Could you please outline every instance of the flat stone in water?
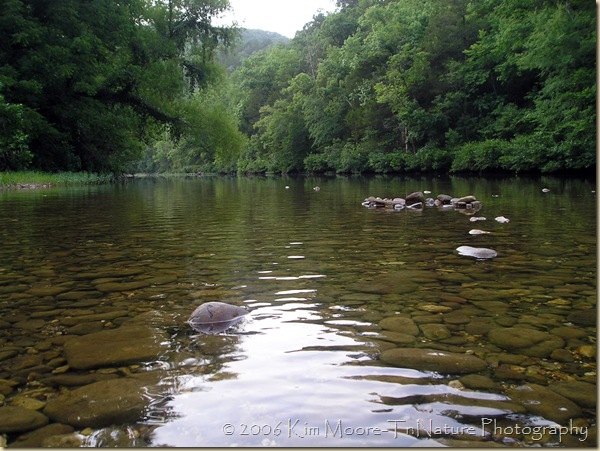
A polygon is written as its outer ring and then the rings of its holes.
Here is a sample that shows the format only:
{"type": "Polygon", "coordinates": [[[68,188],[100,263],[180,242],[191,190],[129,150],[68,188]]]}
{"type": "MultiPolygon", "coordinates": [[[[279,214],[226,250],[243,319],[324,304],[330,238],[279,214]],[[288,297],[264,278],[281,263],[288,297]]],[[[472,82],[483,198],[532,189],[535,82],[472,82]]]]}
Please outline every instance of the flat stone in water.
{"type": "Polygon", "coordinates": [[[34,287],[27,291],[27,293],[37,297],[54,296],[69,290],[69,287],[59,286],[51,286],[49,287],[34,287]]]}
{"type": "Polygon", "coordinates": [[[33,330],[40,329],[46,324],[46,321],[41,319],[30,319],[32,320],[21,321],[14,324],[14,327],[21,329],[29,330],[33,330]]]}
{"type": "Polygon", "coordinates": [[[489,233],[491,232],[478,229],[473,229],[469,231],[470,236],[471,235],[476,235],[491,234],[489,233]]]}
{"type": "Polygon", "coordinates": [[[155,328],[141,325],[143,326],[125,326],[115,329],[93,333],[72,339],[66,342],[64,348],[69,367],[82,370],[110,366],[117,366],[157,360],[167,350],[163,343],[167,341],[167,334],[161,330],[155,328]]]}
{"type": "Polygon", "coordinates": [[[494,250],[486,248],[479,248],[468,246],[461,246],[456,249],[460,255],[472,257],[479,259],[489,259],[497,257],[498,253],[494,250]]]}
{"type": "Polygon", "coordinates": [[[400,332],[396,332],[388,330],[384,330],[380,332],[382,339],[391,342],[399,344],[410,344],[414,343],[416,339],[414,335],[412,335],[400,332]]]}
{"type": "Polygon", "coordinates": [[[497,390],[500,386],[490,378],[486,376],[474,374],[470,374],[460,378],[459,381],[466,387],[472,389],[476,389],[497,390]]]}
{"type": "Polygon", "coordinates": [[[146,287],[152,284],[151,280],[147,279],[143,280],[139,280],[127,282],[115,282],[101,283],[96,285],[96,289],[103,292],[114,292],[131,291],[142,288],[146,287]]]}
{"type": "Polygon", "coordinates": [[[105,380],[114,379],[118,377],[116,374],[109,374],[91,373],[89,374],[61,374],[45,378],[40,381],[46,385],[54,387],[57,386],[82,386],[105,380]]]}
{"type": "Polygon", "coordinates": [[[419,334],[419,327],[409,318],[397,316],[386,318],[380,321],[379,325],[384,329],[390,330],[395,332],[399,332],[405,334],[416,336],[419,334]]]}
{"type": "Polygon", "coordinates": [[[97,291],[70,291],[59,294],[56,299],[63,300],[80,300],[88,298],[93,298],[101,296],[101,292],[97,291]]]}
{"type": "Polygon", "coordinates": [[[99,428],[114,424],[132,423],[140,419],[151,401],[144,391],[148,383],[143,379],[127,377],[93,383],[62,394],[49,400],[43,413],[54,421],[80,428],[90,427],[99,428]]]}
{"type": "Polygon", "coordinates": [[[500,328],[492,329],[488,334],[490,342],[501,348],[515,352],[519,354],[536,357],[548,357],[555,349],[559,349],[563,347],[564,343],[563,339],[555,335],[538,330],[521,327],[510,327],[506,328],[500,328]]]}
{"type": "Polygon", "coordinates": [[[583,407],[595,408],[597,403],[597,394],[596,385],[585,382],[577,381],[565,381],[551,384],[548,388],[562,396],[571,400],[583,407]]]}
{"type": "Polygon", "coordinates": [[[53,423],[30,432],[17,438],[10,446],[12,448],[39,448],[43,446],[45,440],[54,436],[72,433],[75,429],[71,426],[57,423],[53,423]]]}
{"type": "Polygon", "coordinates": [[[447,328],[447,327],[441,324],[422,324],[420,327],[422,331],[424,336],[429,339],[436,341],[445,339],[451,337],[451,332],[447,328]]]}
{"type": "Polygon", "coordinates": [[[98,321],[110,321],[120,317],[124,317],[129,316],[129,312],[125,310],[121,310],[119,311],[113,311],[102,313],[80,315],[72,317],[65,317],[60,320],[61,324],[67,326],[74,326],[78,325],[82,323],[98,321]]]}
{"type": "Polygon", "coordinates": [[[572,401],[545,387],[535,384],[529,384],[510,389],[506,391],[506,395],[512,399],[523,404],[528,411],[536,415],[540,415],[546,419],[562,424],[566,424],[571,419],[577,418],[581,413],[581,409],[572,401]]]}
{"type": "Polygon", "coordinates": [[[597,309],[590,309],[588,310],[576,310],[572,312],[568,315],[567,320],[576,324],[586,326],[595,326],[597,317],[597,309]]]}
{"type": "Polygon", "coordinates": [[[47,416],[39,412],[20,407],[10,406],[0,407],[0,433],[10,433],[27,431],[39,428],[46,425],[49,421],[47,416]]]}
{"type": "Polygon", "coordinates": [[[452,311],[454,310],[450,307],[434,304],[422,304],[416,307],[419,308],[417,309],[424,311],[432,313],[447,313],[452,311]]]}
{"type": "Polygon", "coordinates": [[[398,367],[402,367],[426,371],[434,371],[447,374],[475,373],[487,369],[487,363],[476,356],[424,348],[397,348],[383,351],[380,357],[382,361],[398,367]]]}

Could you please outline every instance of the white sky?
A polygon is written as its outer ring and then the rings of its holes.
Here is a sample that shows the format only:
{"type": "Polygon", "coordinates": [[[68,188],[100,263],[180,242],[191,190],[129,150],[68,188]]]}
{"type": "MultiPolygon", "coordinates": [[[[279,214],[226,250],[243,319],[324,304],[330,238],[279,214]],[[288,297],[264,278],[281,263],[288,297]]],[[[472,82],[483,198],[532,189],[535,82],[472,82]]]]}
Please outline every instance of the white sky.
{"type": "Polygon", "coordinates": [[[235,20],[240,27],[251,29],[258,29],[276,32],[290,38],[295,36],[296,31],[301,30],[306,23],[312,20],[313,15],[321,8],[325,13],[335,11],[335,0],[230,0],[233,12],[225,17],[224,24],[230,24],[235,20]]]}

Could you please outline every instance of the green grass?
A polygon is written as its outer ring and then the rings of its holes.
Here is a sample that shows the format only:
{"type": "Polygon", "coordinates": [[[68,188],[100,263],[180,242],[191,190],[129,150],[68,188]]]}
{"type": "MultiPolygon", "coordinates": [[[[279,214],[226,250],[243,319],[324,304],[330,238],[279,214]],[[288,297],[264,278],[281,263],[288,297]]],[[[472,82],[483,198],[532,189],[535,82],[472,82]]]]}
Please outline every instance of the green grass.
{"type": "Polygon", "coordinates": [[[0,172],[0,186],[37,185],[48,185],[57,186],[91,184],[98,184],[109,183],[115,181],[114,175],[110,174],[100,174],[84,172],[63,172],[51,173],[36,171],[19,171],[17,172],[0,172]]]}

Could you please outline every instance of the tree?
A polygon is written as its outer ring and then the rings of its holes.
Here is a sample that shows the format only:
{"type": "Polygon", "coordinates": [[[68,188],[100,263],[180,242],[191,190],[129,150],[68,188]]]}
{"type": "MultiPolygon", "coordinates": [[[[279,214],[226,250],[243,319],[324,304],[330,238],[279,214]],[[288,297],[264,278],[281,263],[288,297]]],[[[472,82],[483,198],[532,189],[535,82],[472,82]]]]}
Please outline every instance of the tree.
{"type": "Polygon", "coordinates": [[[50,2],[34,0],[4,0],[6,14],[0,18],[0,81],[6,104],[21,105],[21,114],[27,127],[25,144],[33,156],[32,166],[48,170],[64,169],[101,171],[120,170],[129,162],[139,158],[146,139],[167,123],[178,137],[189,129],[177,105],[197,86],[206,86],[214,77],[215,71],[211,61],[216,45],[228,45],[234,30],[211,26],[212,18],[229,6],[226,0],[186,0],[148,3],[144,0],[127,0],[116,3],[109,0],[58,0],[50,2]]]}

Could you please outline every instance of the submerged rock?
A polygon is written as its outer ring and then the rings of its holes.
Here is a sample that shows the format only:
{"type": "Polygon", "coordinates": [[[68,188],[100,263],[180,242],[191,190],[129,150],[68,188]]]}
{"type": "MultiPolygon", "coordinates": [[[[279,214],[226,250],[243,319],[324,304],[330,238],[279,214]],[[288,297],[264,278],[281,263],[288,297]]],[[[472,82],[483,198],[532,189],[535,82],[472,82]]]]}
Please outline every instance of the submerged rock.
{"type": "Polygon", "coordinates": [[[11,406],[6,406],[4,407],[0,407],[0,434],[6,433],[23,432],[39,428],[48,424],[49,418],[45,415],[39,412],[21,407],[11,406]]]}
{"type": "Polygon", "coordinates": [[[136,363],[154,361],[166,352],[167,334],[159,329],[143,325],[138,326],[125,326],[115,329],[93,333],[72,339],[65,343],[64,349],[68,364],[72,368],[81,370],[111,366],[118,366],[136,363]]]}
{"type": "Polygon", "coordinates": [[[460,255],[472,257],[479,259],[489,259],[494,258],[498,255],[496,251],[491,249],[485,248],[479,248],[468,246],[461,246],[456,249],[460,255]]]}
{"type": "Polygon", "coordinates": [[[565,381],[551,384],[548,388],[562,396],[573,401],[579,405],[584,407],[595,408],[597,403],[597,394],[596,385],[585,382],[577,381],[565,381]]]}
{"type": "Polygon", "coordinates": [[[53,423],[19,437],[9,446],[20,448],[38,448],[46,445],[46,441],[55,436],[72,433],[75,429],[71,426],[57,423],[53,423]]]}
{"type": "Polygon", "coordinates": [[[559,349],[563,347],[564,343],[563,339],[555,335],[545,332],[533,329],[521,327],[510,327],[506,328],[499,328],[493,329],[487,334],[491,343],[503,349],[520,354],[535,357],[548,357],[555,349],[559,349]]]}
{"type": "Polygon", "coordinates": [[[385,318],[379,322],[380,328],[409,335],[415,336],[419,334],[419,328],[412,319],[398,316],[391,317],[385,318]]]}
{"type": "Polygon", "coordinates": [[[143,415],[145,410],[151,402],[151,398],[146,393],[146,387],[149,383],[143,378],[129,377],[98,382],[75,389],[49,400],[43,413],[56,422],[71,425],[77,428],[91,427],[96,428],[104,427],[113,424],[120,424],[138,421],[143,415]]]}
{"type": "Polygon", "coordinates": [[[522,403],[527,410],[535,415],[539,415],[549,420],[554,421],[560,424],[565,424],[570,420],[578,417],[581,413],[581,409],[572,401],[545,387],[535,384],[529,384],[507,390],[506,395],[515,401],[522,403]]]}
{"type": "Polygon", "coordinates": [[[421,324],[420,328],[424,336],[429,339],[435,341],[442,340],[448,338],[452,335],[451,333],[445,325],[432,323],[430,324],[421,324]]]}
{"type": "Polygon", "coordinates": [[[382,361],[395,366],[427,371],[435,371],[441,373],[450,374],[473,373],[487,369],[487,363],[483,360],[473,355],[462,354],[425,348],[396,348],[382,352],[380,357],[382,361]]]}

